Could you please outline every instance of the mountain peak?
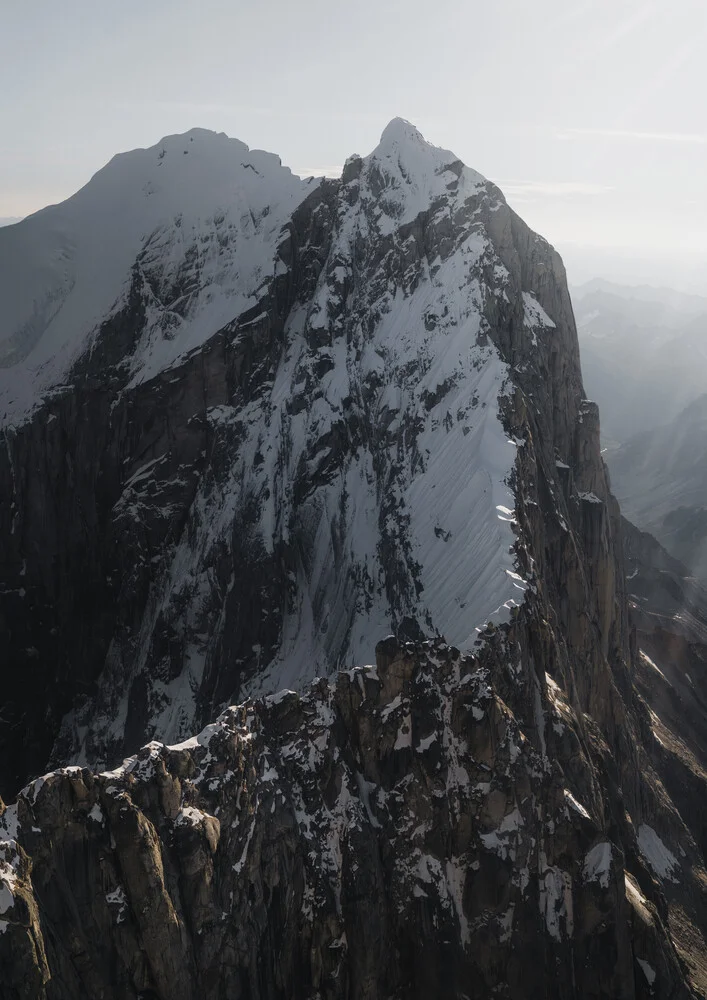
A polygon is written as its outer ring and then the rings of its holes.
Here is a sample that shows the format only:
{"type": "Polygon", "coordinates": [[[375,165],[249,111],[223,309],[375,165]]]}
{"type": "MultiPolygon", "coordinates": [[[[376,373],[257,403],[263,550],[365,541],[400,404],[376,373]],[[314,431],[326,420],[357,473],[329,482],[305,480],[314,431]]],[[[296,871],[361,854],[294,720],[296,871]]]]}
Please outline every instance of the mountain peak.
{"type": "MultiPolygon", "coordinates": [[[[439,147],[428,141],[412,123],[400,117],[391,120],[382,132],[380,142],[368,159],[375,161],[386,161],[385,171],[397,174],[401,172],[407,183],[414,178],[420,182],[440,188],[439,194],[444,188],[444,184],[440,185],[431,181],[434,176],[443,174],[451,165],[461,163],[458,155],[447,149],[439,147]]],[[[472,188],[486,183],[486,179],[476,171],[464,165],[465,185],[472,188]]]]}
{"type": "Polygon", "coordinates": [[[250,151],[249,146],[240,139],[228,136],[225,132],[220,132],[200,127],[194,127],[185,132],[166,135],[148,151],[158,151],[176,149],[180,151],[196,148],[214,150],[219,149],[228,150],[235,154],[247,155],[250,151]]]}
{"type": "Polygon", "coordinates": [[[384,146],[413,141],[426,145],[430,145],[418,129],[411,123],[407,120],[401,117],[395,117],[390,121],[381,134],[380,145],[384,146]]]}
{"type": "Polygon", "coordinates": [[[406,168],[414,173],[426,172],[429,167],[435,168],[459,159],[456,155],[450,151],[436,146],[429,142],[413,124],[403,118],[397,117],[390,121],[383,131],[378,145],[371,155],[375,160],[388,159],[405,164],[406,168]]]}

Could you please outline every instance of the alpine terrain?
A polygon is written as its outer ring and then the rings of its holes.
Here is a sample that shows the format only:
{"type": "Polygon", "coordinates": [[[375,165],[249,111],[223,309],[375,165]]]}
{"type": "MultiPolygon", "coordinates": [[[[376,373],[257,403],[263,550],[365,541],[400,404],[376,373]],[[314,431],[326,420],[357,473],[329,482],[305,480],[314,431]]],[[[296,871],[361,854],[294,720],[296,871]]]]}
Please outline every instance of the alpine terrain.
{"type": "Polygon", "coordinates": [[[370,156],[350,156],[339,179],[299,179],[273,155],[199,128],[115,158],[72,198],[0,231],[0,650],[0,792],[0,878],[0,996],[5,1000],[292,1000],[696,998],[707,994],[707,734],[704,696],[707,608],[704,593],[653,539],[622,523],[601,456],[598,405],[585,399],[574,318],[561,258],[509,208],[499,188],[395,118],[370,156]]]}

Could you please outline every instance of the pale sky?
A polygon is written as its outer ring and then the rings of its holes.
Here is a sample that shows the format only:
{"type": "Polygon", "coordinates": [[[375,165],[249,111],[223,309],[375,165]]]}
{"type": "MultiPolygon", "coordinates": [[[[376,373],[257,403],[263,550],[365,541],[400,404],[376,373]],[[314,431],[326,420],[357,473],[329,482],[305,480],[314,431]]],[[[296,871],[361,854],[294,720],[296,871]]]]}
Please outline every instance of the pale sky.
{"type": "Polygon", "coordinates": [[[24,215],[71,195],[116,152],[156,143],[162,136],[201,125],[275,152],[297,172],[335,172],[351,152],[369,153],[389,119],[398,115],[413,121],[430,141],[448,148],[501,186],[513,208],[563,252],[573,281],[623,266],[633,278],[707,290],[707,2],[700,0],[434,0],[360,0],[356,3],[327,0],[66,0],[28,4],[0,0],[0,217],[24,215]]]}

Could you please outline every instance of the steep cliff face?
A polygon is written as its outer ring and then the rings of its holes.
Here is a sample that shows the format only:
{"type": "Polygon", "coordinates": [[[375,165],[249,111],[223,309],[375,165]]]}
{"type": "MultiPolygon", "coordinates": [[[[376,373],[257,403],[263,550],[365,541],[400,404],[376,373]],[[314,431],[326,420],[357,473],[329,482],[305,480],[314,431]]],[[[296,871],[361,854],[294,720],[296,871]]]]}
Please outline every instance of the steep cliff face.
{"type": "MultiPolygon", "coordinates": [[[[703,815],[688,802],[705,789],[703,772],[694,766],[688,792],[676,749],[658,738],[636,684],[637,654],[628,622],[619,516],[600,457],[598,408],[584,398],[575,328],[561,260],[508,207],[499,191],[444,151],[433,149],[406,123],[394,122],[371,157],[350,159],[340,182],[323,182],[302,198],[288,220],[258,301],[156,375],[143,378],[138,347],[148,309],[134,270],[124,299],[71,369],[71,387],[56,393],[21,424],[6,430],[5,488],[14,490],[6,559],[11,590],[5,629],[16,665],[14,701],[3,716],[27,726],[36,744],[33,758],[23,746],[8,774],[24,774],[53,750],[55,760],[100,765],[62,769],[29,784],[4,814],[0,957],[9,997],[479,997],[689,997],[707,989],[703,815]],[[149,736],[154,741],[120,769],[97,773],[149,736]],[[179,740],[245,694],[197,739],[179,740]],[[51,674],[51,705],[29,696],[51,674]],[[378,646],[375,668],[365,668],[378,637],[393,629],[399,636],[378,646]]],[[[5,747],[18,744],[6,725],[5,747]]]]}

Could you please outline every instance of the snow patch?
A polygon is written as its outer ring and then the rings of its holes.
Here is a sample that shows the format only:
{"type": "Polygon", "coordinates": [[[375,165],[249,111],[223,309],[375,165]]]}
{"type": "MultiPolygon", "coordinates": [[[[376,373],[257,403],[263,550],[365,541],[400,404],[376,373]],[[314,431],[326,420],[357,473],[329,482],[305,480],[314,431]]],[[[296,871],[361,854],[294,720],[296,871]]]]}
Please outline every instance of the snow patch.
{"type": "Polygon", "coordinates": [[[125,891],[122,886],[118,886],[116,889],[106,894],[105,899],[110,908],[114,913],[116,924],[120,924],[125,921],[128,909],[128,901],[125,891]]]}
{"type": "Polygon", "coordinates": [[[583,871],[584,878],[588,882],[598,881],[602,889],[608,888],[610,876],[610,871],[612,859],[612,848],[610,842],[600,842],[591,849],[586,856],[583,871]]]}
{"type": "Polygon", "coordinates": [[[517,806],[505,816],[497,829],[486,833],[479,833],[480,839],[486,849],[495,853],[503,860],[509,858],[514,862],[516,858],[516,847],[518,839],[518,832],[524,824],[523,818],[517,806]]]}
{"type": "Polygon", "coordinates": [[[638,842],[641,853],[655,873],[662,879],[672,882],[679,882],[677,873],[681,870],[679,864],[673,853],[668,849],[655,831],[648,824],[640,824],[638,831],[638,842]]]}
{"type": "Polygon", "coordinates": [[[587,819],[591,818],[587,811],[572,794],[568,789],[564,789],[564,796],[567,803],[572,809],[583,817],[587,819]]]}
{"type": "Polygon", "coordinates": [[[557,324],[551,319],[531,292],[523,292],[522,295],[524,307],[524,321],[527,327],[534,331],[541,329],[555,329],[557,324]]]}
{"type": "Polygon", "coordinates": [[[102,825],[105,822],[103,814],[99,804],[95,803],[88,814],[87,818],[93,821],[102,825]]]}
{"type": "Polygon", "coordinates": [[[649,986],[652,986],[656,979],[656,972],[649,963],[645,960],[638,958],[636,960],[644,975],[649,986]]]}
{"type": "Polygon", "coordinates": [[[540,912],[544,916],[547,930],[550,936],[558,942],[562,940],[563,923],[566,936],[571,937],[574,929],[573,914],[572,878],[567,872],[553,866],[548,866],[541,877],[540,882],[540,895],[539,900],[540,912]]]}

